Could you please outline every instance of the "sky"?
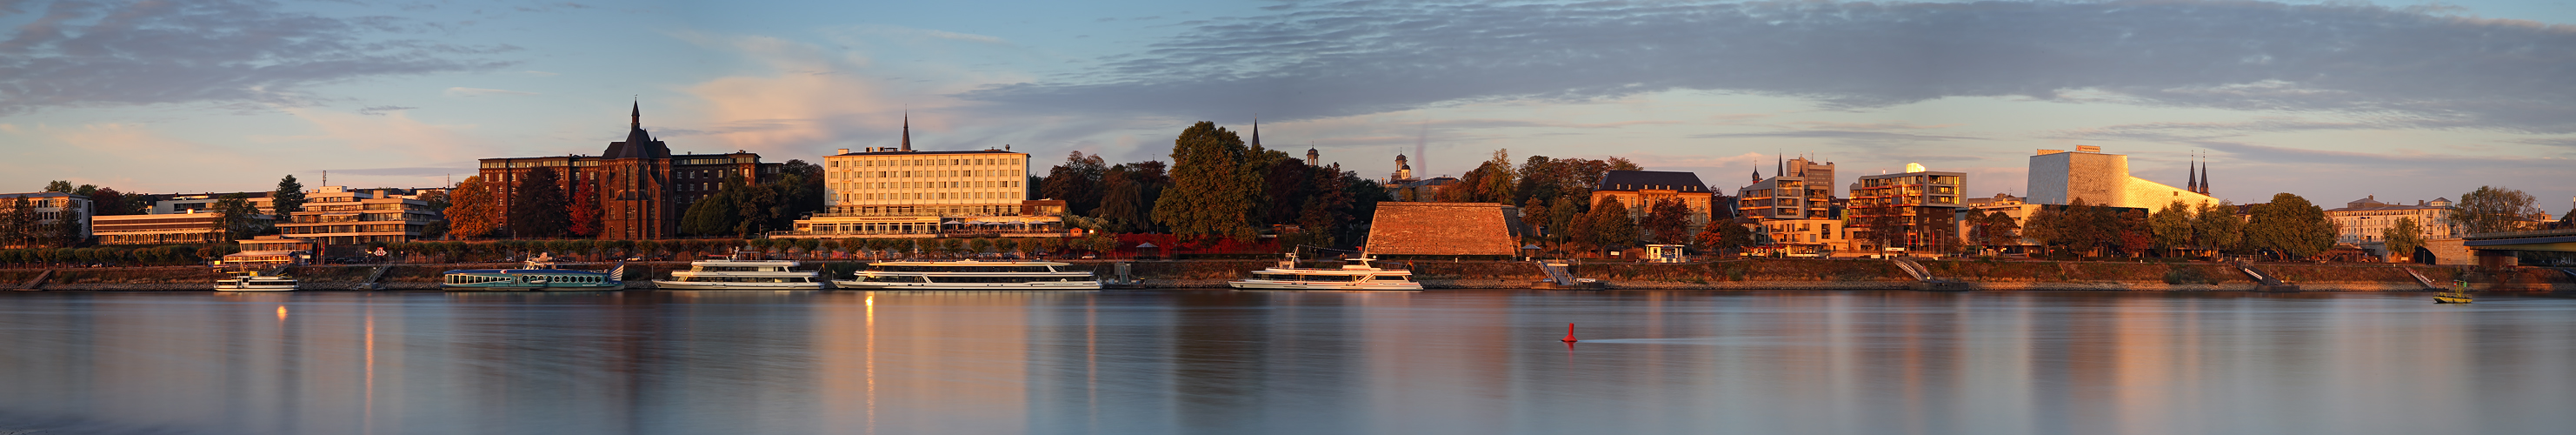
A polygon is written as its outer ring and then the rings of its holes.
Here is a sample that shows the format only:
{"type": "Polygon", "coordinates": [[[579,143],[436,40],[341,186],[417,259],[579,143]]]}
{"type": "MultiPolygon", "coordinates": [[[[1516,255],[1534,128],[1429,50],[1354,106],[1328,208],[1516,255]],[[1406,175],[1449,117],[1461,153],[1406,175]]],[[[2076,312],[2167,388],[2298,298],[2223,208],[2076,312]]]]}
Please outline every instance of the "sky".
{"type": "Polygon", "coordinates": [[[1944,2],[998,1],[244,1],[0,0],[0,191],[31,191],[54,179],[154,194],[270,190],[280,176],[350,187],[435,187],[472,174],[478,158],[597,154],[625,134],[630,103],[641,107],[644,126],[679,152],[758,151],[767,161],[816,160],[839,149],[894,145],[908,115],[916,149],[961,150],[1008,146],[1052,165],[1074,150],[1118,161],[1168,160],[1171,138],[1197,120],[1247,131],[1258,118],[1265,145],[1299,154],[1307,147],[1361,175],[1382,179],[1408,153],[1420,175],[1458,175],[1493,157],[1629,158],[1652,170],[1691,171],[1721,191],[1745,185],[1783,154],[1837,163],[1843,178],[1903,170],[1905,163],[1968,173],[1969,194],[2022,193],[2032,150],[2094,145],[2129,157],[2134,176],[2181,187],[2193,155],[2206,155],[2216,197],[2251,204],[2288,191],[2330,208],[2368,195],[2389,202],[2452,198],[2486,184],[2525,190],[2552,216],[2567,212],[2576,184],[2576,0],[2421,2],[2111,1],[1944,2]]]}

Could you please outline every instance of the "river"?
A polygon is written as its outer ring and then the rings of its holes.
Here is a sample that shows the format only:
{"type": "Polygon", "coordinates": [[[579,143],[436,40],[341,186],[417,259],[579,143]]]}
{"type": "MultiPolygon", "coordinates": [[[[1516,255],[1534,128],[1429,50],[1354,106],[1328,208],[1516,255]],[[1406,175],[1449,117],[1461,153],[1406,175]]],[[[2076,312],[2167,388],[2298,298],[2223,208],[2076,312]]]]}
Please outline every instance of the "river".
{"type": "Polygon", "coordinates": [[[1472,290],[1374,293],[1167,291],[1080,293],[654,292],[527,294],[400,292],[225,294],[194,292],[0,292],[0,434],[880,434],[1345,434],[1513,434],[1736,433],[1759,434],[2564,434],[2576,423],[2576,298],[2489,294],[2470,306],[2437,306],[2415,293],[2227,293],[1790,291],[1772,292],[1570,292],[1472,290]],[[1561,343],[1570,322],[1579,343],[1561,343]]]}

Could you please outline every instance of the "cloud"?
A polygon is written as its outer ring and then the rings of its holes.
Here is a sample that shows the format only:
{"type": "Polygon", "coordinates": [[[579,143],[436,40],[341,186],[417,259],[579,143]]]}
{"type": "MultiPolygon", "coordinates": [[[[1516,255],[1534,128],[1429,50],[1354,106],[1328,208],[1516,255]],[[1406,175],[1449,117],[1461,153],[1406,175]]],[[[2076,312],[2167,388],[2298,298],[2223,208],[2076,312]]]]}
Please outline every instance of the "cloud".
{"type": "Polygon", "coordinates": [[[1354,2],[1283,7],[1276,14],[1205,21],[1137,55],[1046,80],[990,86],[958,96],[1034,112],[1078,111],[1181,115],[1254,109],[1283,120],[1366,114],[1464,102],[1504,100],[1580,101],[1676,90],[1714,90],[1809,99],[1834,108],[1874,108],[1951,97],[2001,97],[2070,102],[2379,115],[2434,121],[2467,128],[2525,132],[2576,132],[2576,83],[2562,77],[2576,67],[2576,28],[2523,21],[2460,18],[2439,9],[2384,7],[2346,3],[2307,5],[2242,1],[1847,3],[1793,1],[1740,3],[1585,2],[1577,4],[1354,2]]]}
{"type": "Polygon", "coordinates": [[[453,166],[445,167],[404,167],[353,169],[333,169],[334,174],[357,175],[394,176],[423,177],[457,174],[472,174],[476,172],[474,162],[460,162],[453,166]]]}
{"type": "Polygon", "coordinates": [[[856,27],[859,32],[879,35],[904,37],[918,39],[936,39],[1002,45],[1012,45],[1009,41],[999,37],[984,35],[886,25],[868,25],[856,27]]]}
{"type": "MultiPolygon", "coordinates": [[[[2512,142],[2558,147],[2576,148],[2576,137],[2560,137],[2558,138],[2533,138],[2512,140],[2512,142]]],[[[0,125],[0,127],[7,127],[4,125],[0,125]]]]}
{"type": "Polygon", "coordinates": [[[2338,130],[2363,130],[2400,128],[2407,124],[2400,123],[2357,121],[2343,122],[2315,121],[2292,117],[2279,117],[2275,116],[2240,122],[2162,122],[2115,125],[2047,133],[2047,137],[2062,139],[2121,139],[2168,142],[2186,142],[2261,133],[2338,130]]]}
{"type": "Polygon", "coordinates": [[[536,95],[538,93],[497,89],[458,87],[450,87],[442,91],[443,95],[451,97],[505,96],[510,95],[536,95]]]}
{"type": "Polygon", "coordinates": [[[1782,131],[1747,133],[1720,133],[1692,135],[1687,137],[1697,139],[1787,138],[1848,139],[1865,140],[1943,141],[1950,140],[1981,140],[1985,138],[1975,137],[1912,134],[1876,131],[1834,130],[1801,130],[1797,131],[1782,131]]]}
{"type": "Polygon", "coordinates": [[[559,73],[533,70],[520,71],[520,74],[542,77],[547,77],[560,75],[559,73]]]}
{"type": "Polygon", "coordinates": [[[309,87],[376,77],[484,70],[508,64],[482,57],[516,49],[508,46],[474,46],[382,37],[417,30],[402,18],[381,16],[343,18],[270,10],[277,5],[264,2],[201,0],[122,2],[53,1],[44,5],[42,15],[20,26],[0,42],[0,116],[51,107],[81,107],[168,103],[302,105],[321,97],[307,93],[309,87]]]}
{"type": "Polygon", "coordinates": [[[384,106],[374,106],[362,108],[357,111],[361,114],[381,116],[388,112],[417,109],[419,107],[411,107],[386,105],[384,106]]]}

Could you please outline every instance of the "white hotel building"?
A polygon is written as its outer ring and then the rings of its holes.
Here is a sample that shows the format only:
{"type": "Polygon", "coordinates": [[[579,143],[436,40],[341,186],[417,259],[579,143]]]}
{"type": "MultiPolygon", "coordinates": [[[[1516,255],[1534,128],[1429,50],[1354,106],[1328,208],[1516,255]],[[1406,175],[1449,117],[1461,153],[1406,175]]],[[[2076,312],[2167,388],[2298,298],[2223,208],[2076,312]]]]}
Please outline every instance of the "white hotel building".
{"type": "Polygon", "coordinates": [[[974,151],[913,151],[906,148],[869,148],[856,153],[846,148],[824,158],[826,210],[796,223],[795,230],[772,234],[779,238],[926,237],[1062,236],[1061,216],[1030,211],[1029,154],[993,149],[974,151]]]}

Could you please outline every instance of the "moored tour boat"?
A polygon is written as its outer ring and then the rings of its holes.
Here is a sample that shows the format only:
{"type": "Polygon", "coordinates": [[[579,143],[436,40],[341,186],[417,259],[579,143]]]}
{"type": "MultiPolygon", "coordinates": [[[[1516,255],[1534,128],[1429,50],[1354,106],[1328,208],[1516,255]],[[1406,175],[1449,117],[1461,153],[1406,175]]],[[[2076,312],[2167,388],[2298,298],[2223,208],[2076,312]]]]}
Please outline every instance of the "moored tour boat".
{"type": "Polygon", "coordinates": [[[1363,290],[1414,291],[1423,290],[1423,286],[1412,279],[1410,271],[1382,269],[1373,265],[1374,259],[1363,253],[1359,256],[1345,259],[1346,264],[1334,269],[1296,267],[1296,254],[1290,253],[1278,266],[1250,272],[1251,277],[1228,282],[1230,287],[1243,290],[1363,290]]]}
{"type": "Polygon", "coordinates": [[[284,276],[265,274],[258,272],[247,272],[224,278],[220,278],[214,281],[214,290],[235,292],[250,291],[293,291],[297,289],[299,283],[296,279],[284,276]]]}
{"type": "Polygon", "coordinates": [[[621,278],[624,274],[625,266],[621,264],[609,270],[599,271],[557,269],[548,255],[528,260],[521,269],[471,269],[446,271],[443,275],[442,289],[450,291],[607,291],[622,290],[626,287],[621,278]]]}
{"type": "Polygon", "coordinates": [[[792,271],[801,263],[790,260],[767,260],[751,259],[752,255],[739,253],[722,259],[714,259],[692,262],[689,270],[672,272],[670,280],[654,280],[655,287],[662,290],[822,290],[824,283],[815,271],[792,271]]]}
{"type": "Polygon", "coordinates": [[[992,290],[1089,291],[1100,290],[1101,286],[1090,271],[1070,270],[1071,263],[1040,261],[1008,261],[986,262],[969,259],[954,261],[900,261],[871,263],[868,269],[856,272],[852,279],[832,281],[837,288],[861,290],[992,290]]]}
{"type": "Polygon", "coordinates": [[[2474,298],[2469,294],[2466,282],[2455,281],[2455,285],[2452,289],[2436,293],[2434,297],[2436,304],[2466,304],[2473,303],[2474,298]]]}

